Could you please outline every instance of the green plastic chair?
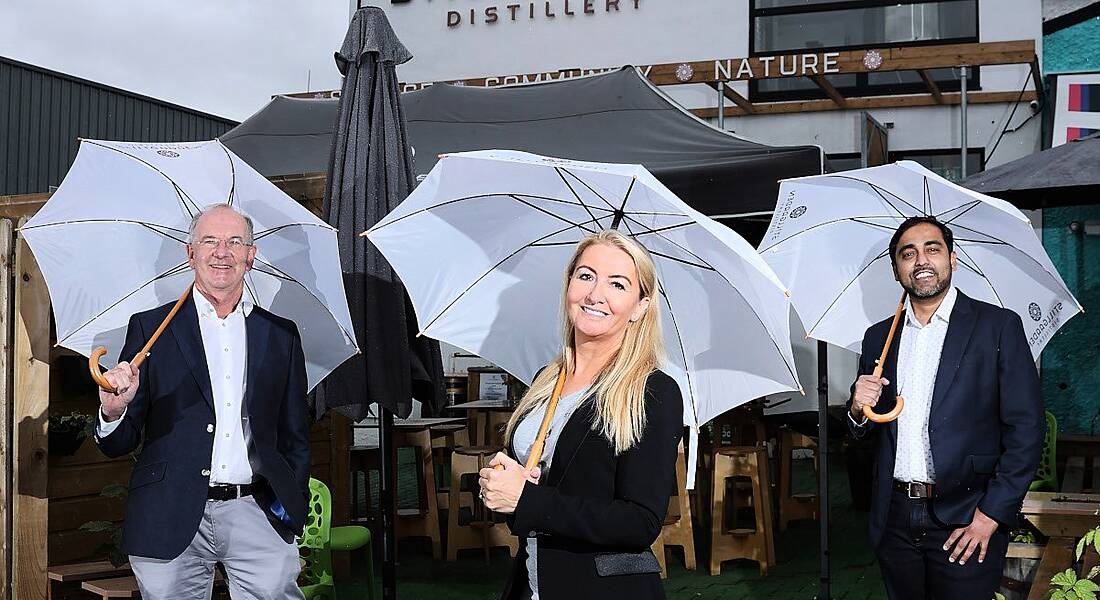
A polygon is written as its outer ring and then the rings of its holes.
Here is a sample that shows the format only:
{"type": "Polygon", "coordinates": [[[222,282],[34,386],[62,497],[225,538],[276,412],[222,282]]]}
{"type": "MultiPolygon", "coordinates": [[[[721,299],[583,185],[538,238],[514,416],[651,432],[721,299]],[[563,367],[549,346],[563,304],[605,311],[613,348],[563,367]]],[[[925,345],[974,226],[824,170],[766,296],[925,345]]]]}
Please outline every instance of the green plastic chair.
{"type": "Polygon", "coordinates": [[[1057,491],[1058,487],[1056,468],[1056,450],[1057,422],[1055,416],[1049,411],[1045,412],[1047,426],[1041,460],[1034,479],[1029,487],[1029,491],[1057,491]]]}
{"type": "Polygon", "coordinates": [[[347,551],[365,549],[367,568],[368,600],[375,600],[375,584],[370,530],[361,526],[331,527],[331,495],[327,485],[312,477],[309,482],[310,495],[309,510],[309,521],[299,542],[299,553],[304,562],[298,583],[306,600],[336,600],[335,586],[332,574],[332,550],[347,551]]]}

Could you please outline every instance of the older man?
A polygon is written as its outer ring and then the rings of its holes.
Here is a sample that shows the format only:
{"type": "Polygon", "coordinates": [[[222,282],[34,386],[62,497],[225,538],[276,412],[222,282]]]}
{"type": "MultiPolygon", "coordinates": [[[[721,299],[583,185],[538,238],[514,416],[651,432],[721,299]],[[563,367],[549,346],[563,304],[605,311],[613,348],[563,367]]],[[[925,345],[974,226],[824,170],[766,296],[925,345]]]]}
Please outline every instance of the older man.
{"type": "MultiPolygon", "coordinates": [[[[224,203],[207,207],[191,221],[188,258],[195,275],[193,291],[139,370],[124,360],[104,375],[117,391],[100,391],[100,418],[95,437],[103,453],[114,458],[141,447],[131,478],[121,548],[128,556],[145,600],[210,598],[216,562],[223,564],[233,598],[302,598],[295,582],[300,569],[294,534],[300,534],[307,517],[309,452],[304,356],[296,325],[253,304],[244,294],[244,278],[256,257],[251,220],[224,203]]],[[[172,307],[167,305],[132,316],[121,357],[130,358],[141,348],[172,307]]]]}
{"type": "Polygon", "coordinates": [[[1037,373],[1019,316],[1006,309],[972,299],[952,286],[952,274],[958,267],[951,230],[933,217],[912,217],[901,224],[888,245],[895,277],[907,293],[904,323],[888,354],[882,379],[870,375],[887,337],[890,319],[871,326],[864,336],[859,377],[853,386],[849,427],[855,437],[873,436],[876,441],[870,532],[890,599],[989,599],[999,586],[1007,545],[1007,530],[1015,525],[1019,508],[1039,462],[1045,426],[1037,373]],[[894,423],[873,423],[864,418],[863,407],[892,402],[898,394],[905,398],[904,409],[894,423]]]}

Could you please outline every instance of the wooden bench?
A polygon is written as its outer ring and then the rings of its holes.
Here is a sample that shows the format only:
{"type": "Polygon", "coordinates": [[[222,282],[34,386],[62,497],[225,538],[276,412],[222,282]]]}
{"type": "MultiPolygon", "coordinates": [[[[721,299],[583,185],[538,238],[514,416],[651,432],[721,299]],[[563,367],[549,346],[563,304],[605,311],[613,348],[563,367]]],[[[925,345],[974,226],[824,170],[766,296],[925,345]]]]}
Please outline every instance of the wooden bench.
{"type": "MultiPolygon", "coordinates": [[[[97,595],[104,600],[115,598],[141,598],[136,578],[133,576],[84,581],[80,587],[85,590],[97,595]]],[[[215,588],[224,583],[224,578],[220,569],[215,569],[215,588]]]]}
{"type": "Polygon", "coordinates": [[[128,563],[116,568],[111,562],[104,560],[68,564],[49,567],[47,573],[50,584],[48,588],[48,598],[54,598],[54,581],[62,586],[77,589],[77,584],[88,580],[129,576],[132,572],[128,563]]]}

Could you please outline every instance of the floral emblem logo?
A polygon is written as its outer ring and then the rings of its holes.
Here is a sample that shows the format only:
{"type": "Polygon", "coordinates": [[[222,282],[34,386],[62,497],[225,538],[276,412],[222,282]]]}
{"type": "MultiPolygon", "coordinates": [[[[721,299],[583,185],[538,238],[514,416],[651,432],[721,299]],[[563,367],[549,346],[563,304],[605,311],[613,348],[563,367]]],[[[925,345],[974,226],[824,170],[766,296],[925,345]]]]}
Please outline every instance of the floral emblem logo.
{"type": "Polygon", "coordinates": [[[162,156],[172,158],[176,158],[180,156],[180,154],[176,152],[169,150],[159,150],[155,153],[162,156]]]}
{"type": "Polygon", "coordinates": [[[1042,317],[1042,312],[1040,306],[1036,303],[1033,302],[1029,304],[1028,309],[1029,316],[1036,322],[1040,321],[1042,317]]]}
{"type": "Polygon", "coordinates": [[[790,212],[790,218],[797,218],[803,215],[807,212],[807,207],[803,205],[796,207],[790,212]]]}

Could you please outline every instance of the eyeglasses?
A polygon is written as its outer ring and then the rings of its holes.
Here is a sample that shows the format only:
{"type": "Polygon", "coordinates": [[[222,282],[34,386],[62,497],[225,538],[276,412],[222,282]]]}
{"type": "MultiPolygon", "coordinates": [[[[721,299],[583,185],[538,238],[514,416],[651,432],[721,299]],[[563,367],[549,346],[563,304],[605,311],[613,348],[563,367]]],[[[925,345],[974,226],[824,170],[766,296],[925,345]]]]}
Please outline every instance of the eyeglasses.
{"type": "Polygon", "coordinates": [[[214,250],[224,243],[227,248],[233,252],[242,251],[253,244],[246,243],[242,237],[236,236],[224,240],[211,236],[207,236],[197,242],[198,245],[207,250],[214,250]]]}

